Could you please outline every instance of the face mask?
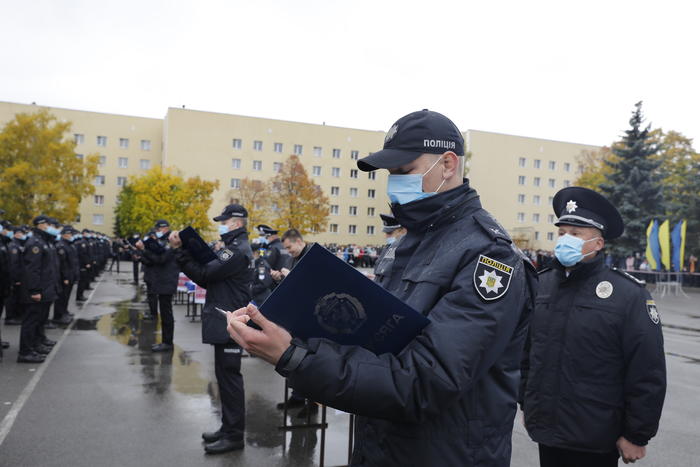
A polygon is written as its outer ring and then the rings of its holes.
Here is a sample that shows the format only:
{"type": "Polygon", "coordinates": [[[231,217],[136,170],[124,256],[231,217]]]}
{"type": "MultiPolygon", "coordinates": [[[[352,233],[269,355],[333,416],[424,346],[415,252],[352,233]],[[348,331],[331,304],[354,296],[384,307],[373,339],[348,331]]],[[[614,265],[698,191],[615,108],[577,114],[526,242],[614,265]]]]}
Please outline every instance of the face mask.
{"type": "Polygon", "coordinates": [[[26,236],[27,238],[31,238],[33,236],[33,232],[29,232],[26,236]]]}
{"type": "Polygon", "coordinates": [[[219,225],[218,228],[218,233],[221,235],[223,235],[229,232],[229,228],[228,225],[219,225]]]}
{"type": "Polygon", "coordinates": [[[18,238],[22,241],[23,241],[27,240],[28,236],[29,235],[22,235],[18,238]]]}
{"type": "Polygon", "coordinates": [[[80,234],[76,234],[73,238],[73,240],[77,240],[82,238],[82,235],[80,234]]]}
{"type": "Polygon", "coordinates": [[[387,192],[392,203],[404,204],[431,196],[436,194],[446,181],[444,179],[435,192],[423,192],[423,177],[429,173],[441,160],[440,158],[423,174],[393,175],[389,175],[388,179],[387,192]]]}
{"type": "Polygon", "coordinates": [[[567,234],[559,237],[555,247],[555,256],[563,266],[568,267],[572,266],[580,262],[584,257],[595,253],[595,251],[583,255],[582,252],[583,245],[588,242],[598,239],[600,237],[596,237],[585,241],[583,239],[567,234]]]}
{"type": "Polygon", "coordinates": [[[393,245],[391,244],[395,243],[396,239],[395,237],[387,237],[386,242],[387,245],[393,245]]]}
{"type": "Polygon", "coordinates": [[[156,236],[157,238],[161,238],[163,236],[163,232],[159,231],[157,233],[156,231],[156,236]]]}
{"type": "Polygon", "coordinates": [[[59,235],[60,232],[56,227],[52,226],[48,226],[46,230],[46,232],[50,235],[55,236],[59,235]]]}
{"type": "Polygon", "coordinates": [[[61,240],[61,236],[59,232],[58,234],[55,235],[56,241],[57,241],[61,240]]]}
{"type": "Polygon", "coordinates": [[[4,234],[9,238],[13,238],[14,235],[13,232],[9,231],[4,231],[4,234]]]}

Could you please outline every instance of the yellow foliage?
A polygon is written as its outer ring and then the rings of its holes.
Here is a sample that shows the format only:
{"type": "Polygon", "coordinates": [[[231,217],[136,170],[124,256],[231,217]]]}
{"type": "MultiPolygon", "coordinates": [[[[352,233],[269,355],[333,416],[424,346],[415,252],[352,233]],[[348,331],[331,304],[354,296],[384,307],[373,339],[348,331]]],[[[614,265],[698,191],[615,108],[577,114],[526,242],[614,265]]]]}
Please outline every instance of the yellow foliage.
{"type": "Polygon", "coordinates": [[[574,185],[588,188],[596,191],[600,191],[600,185],[606,181],[606,174],[612,173],[612,169],[605,161],[614,162],[615,156],[609,147],[604,147],[597,151],[590,151],[584,150],[577,156],[576,160],[578,167],[578,178],[575,180],[574,185]]]}
{"type": "Polygon", "coordinates": [[[270,220],[270,185],[259,180],[244,178],[240,183],[239,188],[230,190],[229,195],[232,203],[236,203],[245,207],[248,212],[248,225],[251,232],[258,224],[269,224],[270,220]]]}

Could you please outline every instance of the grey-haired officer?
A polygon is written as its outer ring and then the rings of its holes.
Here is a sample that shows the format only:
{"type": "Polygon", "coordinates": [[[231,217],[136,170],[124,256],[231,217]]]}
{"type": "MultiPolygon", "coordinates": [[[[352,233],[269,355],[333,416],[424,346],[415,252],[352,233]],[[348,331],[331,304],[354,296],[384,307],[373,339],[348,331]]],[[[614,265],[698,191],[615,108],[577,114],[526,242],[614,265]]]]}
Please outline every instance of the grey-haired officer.
{"type": "Polygon", "coordinates": [[[243,206],[236,204],[227,205],[221,214],[212,220],[220,223],[219,232],[223,246],[216,251],[217,258],[203,265],[194,260],[188,251],[183,248],[177,232],[170,236],[170,243],[175,249],[178,262],[183,272],[194,282],[207,290],[206,300],[202,310],[202,342],[214,345],[215,372],[220,391],[222,414],[222,424],[216,431],[202,433],[205,444],[205,451],[211,455],[244,448],[245,414],[245,403],[243,379],[241,372],[241,348],[231,339],[226,330],[226,318],[217,308],[229,310],[245,306],[251,300],[251,285],[253,278],[253,254],[248,242],[247,225],[248,212],[243,206]]]}
{"type": "Polygon", "coordinates": [[[587,465],[604,467],[617,465],[619,455],[626,464],[644,458],[647,443],[656,434],[665,396],[666,374],[662,330],[657,306],[642,282],[624,272],[605,266],[603,250],[607,241],[619,237],[624,229],[622,218],[616,208],[602,195],[583,187],[568,187],[559,191],[552,200],[559,233],[552,266],[539,272],[539,286],[522,369],[522,400],[526,427],[531,438],[539,444],[541,466],[561,467],[587,465]]]}

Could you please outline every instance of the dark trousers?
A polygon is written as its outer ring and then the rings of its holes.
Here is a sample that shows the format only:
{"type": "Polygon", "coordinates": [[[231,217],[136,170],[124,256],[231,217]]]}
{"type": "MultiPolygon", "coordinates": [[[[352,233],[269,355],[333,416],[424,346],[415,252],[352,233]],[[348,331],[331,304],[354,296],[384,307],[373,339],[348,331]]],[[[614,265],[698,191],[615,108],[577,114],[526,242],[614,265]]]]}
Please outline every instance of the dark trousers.
{"type": "Polygon", "coordinates": [[[567,449],[551,447],[539,444],[540,467],[614,467],[618,465],[619,453],[615,451],[606,454],[577,451],[567,449]]]}
{"type": "Polygon", "coordinates": [[[79,274],[79,278],[77,290],[77,297],[84,297],[84,292],[87,288],[89,284],[90,278],[90,269],[81,269],[79,274]]]}
{"type": "Polygon", "coordinates": [[[22,322],[20,334],[20,344],[19,353],[23,355],[30,354],[37,345],[42,343],[38,340],[43,333],[43,323],[51,304],[50,302],[33,302],[26,304],[25,315],[22,322]]]}
{"type": "Polygon", "coordinates": [[[61,284],[61,288],[59,292],[59,296],[54,304],[54,308],[53,319],[58,320],[67,313],[68,304],[73,287],[73,283],[69,281],[69,285],[61,284]]]}
{"type": "Polygon", "coordinates": [[[157,298],[160,310],[162,338],[162,343],[168,344],[172,345],[174,334],[174,321],[172,304],[173,296],[172,294],[160,294],[155,297],[157,298]]]}
{"type": "Polygon", "coordinates": [[[20,291],[18,286],[13,286],[10,291],[9,296],[5,297],[6,319],[17,319],[21,320],[24,314],[25,304],[21,300],[21,296],[20,291]]]}
{"type": "Polygon", "coordinates": [[[120,271],[120,266],[119,257],[115,254],[116,255],[112,256],[112,260],[109,267],[109,272],[112,272],[113,267],[115,264],[116,262],[117,269],[117,273],[121,272],[120,271]]]}
{"type": "Polygon", "coordinates": [[[235,345],[214,345],[215,353],[215,373],[218,383],[221,400],[222,422],[220,430],[228,438],[236,440],[242,439],[245,431],[245,404],[243,378],[240,371],[241,365],[241,348],[235,345]]]}
{"type": "Polygon", "coordinates": [[[134,260],[133,262],[132,260],[133,276],[133,280],[136,285],[138,285],[139,281],[139,265],[140,263],[138,261],[134,260]]]}

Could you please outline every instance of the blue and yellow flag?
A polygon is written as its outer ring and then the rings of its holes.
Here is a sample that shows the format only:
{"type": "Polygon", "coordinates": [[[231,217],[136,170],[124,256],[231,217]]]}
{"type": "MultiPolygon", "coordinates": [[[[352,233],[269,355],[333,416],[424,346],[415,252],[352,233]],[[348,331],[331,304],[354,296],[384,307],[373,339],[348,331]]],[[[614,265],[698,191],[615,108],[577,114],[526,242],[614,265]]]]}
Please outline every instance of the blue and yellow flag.
{"type": "Polygon", "coordinates": [[[674,271],[679,272],[683,270],[684,264],[684,256],[686,233],[686,229],[687,223],[685,219],[677,223],[672,232],[671,238],[673,249],[672,256],[672,260],[674,271]]]}
{"type": "Polygon", "coordinates": [[[645,255],[651,270],[660,270],[660,256],[658,236],[658,224],[657,220],[651,220],[647,229],[647,242],[646,253],[645,255]]]}
{"type": "Polygon", "coordinates": [[[671,270],[670,249],[670,242],[669,221],[665,220],[659,227],[658,234],[658,239],[660,247],[661,253],[661,262],[666,270],[671,270]]]}

